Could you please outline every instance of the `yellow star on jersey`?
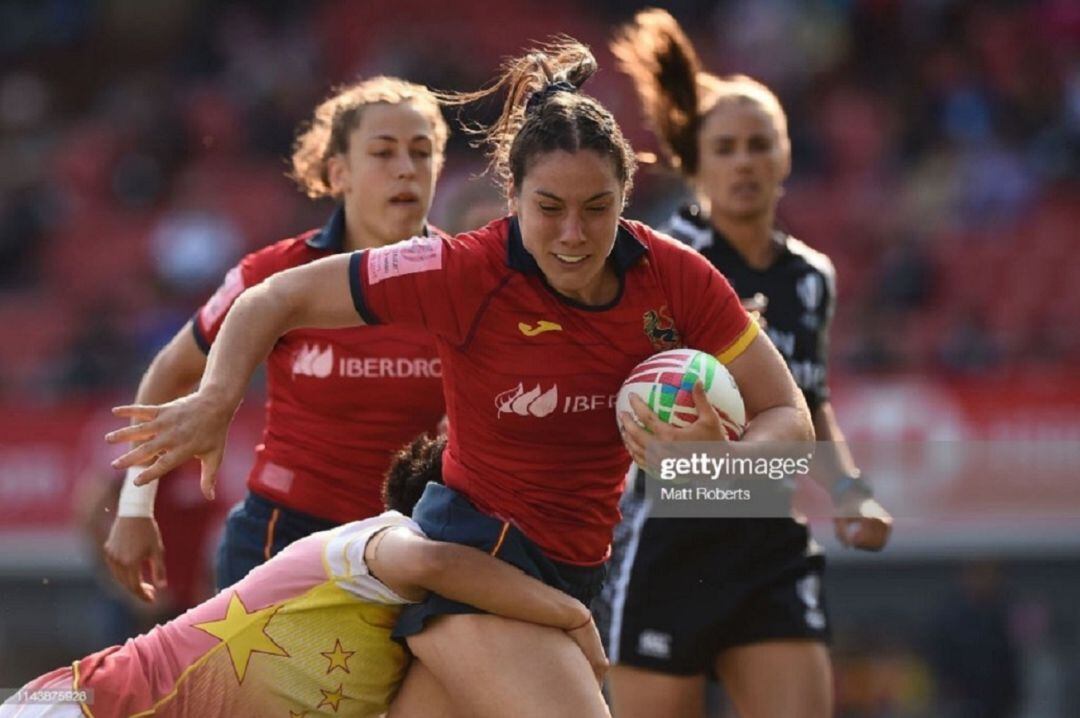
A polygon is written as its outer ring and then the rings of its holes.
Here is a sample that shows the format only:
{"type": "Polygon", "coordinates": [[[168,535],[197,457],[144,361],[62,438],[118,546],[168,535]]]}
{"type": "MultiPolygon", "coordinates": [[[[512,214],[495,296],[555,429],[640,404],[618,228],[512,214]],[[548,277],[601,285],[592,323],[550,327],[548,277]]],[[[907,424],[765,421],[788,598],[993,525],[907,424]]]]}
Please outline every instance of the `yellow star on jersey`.
{"type": "Polygon", "coordinates": [[[266,628],[278,609],[276,605],[249,613],[235,590],[230,600],[225,618],[193,626],[224,642],[229,653],[239,683],[243,682],[252,654],[259,653],[288,657],[290,655],[266,634],[266,628]]]}
{"type": "Polygon", "coordinates": [[[320,690],[324,697],[322,701],[315,708],[321,708],[324,706],[330,707],[336,713],[339,709],[340,701],[351,698],[343,693],[343,684],[339,684],[336,690],[332,691],[321,689],[320,690]]]}
{"type": "Polygon", "coordinates": [[[347,662],[355,653],[355,651],[344,651],[341,645],[340,640],[336,639],[333,651],[329,652],[320,652],[321,655],[328,659],[329,663],[327,674],[330,674],[334,669],[339,668],[343,670],[347,673],[350,673],[347,662]]]}

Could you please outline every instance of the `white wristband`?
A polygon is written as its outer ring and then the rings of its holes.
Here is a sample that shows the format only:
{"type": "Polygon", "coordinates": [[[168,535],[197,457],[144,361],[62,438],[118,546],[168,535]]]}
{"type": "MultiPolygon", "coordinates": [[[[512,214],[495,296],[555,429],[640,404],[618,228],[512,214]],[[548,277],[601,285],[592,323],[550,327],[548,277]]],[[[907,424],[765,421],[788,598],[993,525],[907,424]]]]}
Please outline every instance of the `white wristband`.
{"type": "Polygon", "coordinates": [[[119,498],[117,513],[117,517],[153,517],[154,503],[159,482],[154,481],[142,486],[135,485],[134,480],[147,467],[135,466],[127,470],[119,498]]]}

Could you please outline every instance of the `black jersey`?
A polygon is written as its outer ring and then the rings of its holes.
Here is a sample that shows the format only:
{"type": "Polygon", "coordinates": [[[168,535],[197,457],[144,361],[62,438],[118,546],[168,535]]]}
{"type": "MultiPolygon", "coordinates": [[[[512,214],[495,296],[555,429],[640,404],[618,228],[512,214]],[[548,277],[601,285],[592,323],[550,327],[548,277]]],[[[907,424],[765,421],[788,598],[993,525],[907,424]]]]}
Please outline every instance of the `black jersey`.
{"type": "Polygon", "coordinates": [[[775,230],[774,239],[781,247],[780,255],[768,269],[760,270],[750,267],[724,236],[715,229],[695,204],[679,210],[670,220],[667,232],[702,253],[730,282],[738,296],[745,299],[759,292],[769,300],[764,315],[767,322],[767,333],[786,361],[811,410],[815,409],[829,397],[827,379],[828,332],[836,302],[835,271],[829,257],[785,233],[775,230]]]}

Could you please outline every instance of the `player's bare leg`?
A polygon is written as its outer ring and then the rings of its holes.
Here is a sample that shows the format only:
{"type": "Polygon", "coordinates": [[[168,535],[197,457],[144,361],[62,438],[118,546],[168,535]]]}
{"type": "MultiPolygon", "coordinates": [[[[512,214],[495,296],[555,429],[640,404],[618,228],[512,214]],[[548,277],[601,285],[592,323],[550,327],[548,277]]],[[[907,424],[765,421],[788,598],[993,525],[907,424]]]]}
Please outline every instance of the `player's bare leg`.
{"type": "Polygon", "coordinates": [[[609,685],[611,693],[613,714],[616,718],[704,718],[704,696],[705,676],[685,676],[669,675],[627,666],[614,666],[609,673],[609,685]]]}
{"type": "Polygon", "coordinates": [[[549,718],[553,716],[573,716],[577,718],[606,718],[610,716],[593,673],[583,653],[567,634],[559,630],[493,616],[471,614],[442,616],[431,622],[424,632],[408,639],[409,648],[443,686],[454,686],[450,700],[457,714],[478,718],[549,718]]]}
{"type": "Polygon", "coordinates": [[[455,718],[449,695],[431,672],[420,660],[413,660],[404,680],[385,718],[455,718]]]}
{"type": "Polygon", "coordinates": [[[804,640],[778,640],[727,649],[716,660],[716,670],[739,716],[746,718],[829,718],[832,714],[833,695],[831,663],[826,646],[820,642],[804,640]]]}

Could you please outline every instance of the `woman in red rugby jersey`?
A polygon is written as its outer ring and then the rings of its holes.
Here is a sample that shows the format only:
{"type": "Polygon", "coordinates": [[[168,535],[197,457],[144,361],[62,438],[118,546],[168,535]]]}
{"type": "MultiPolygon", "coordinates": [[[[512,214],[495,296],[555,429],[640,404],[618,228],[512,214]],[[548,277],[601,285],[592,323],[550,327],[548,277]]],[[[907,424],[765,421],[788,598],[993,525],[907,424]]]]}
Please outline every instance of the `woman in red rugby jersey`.
{"type": "MultiPolygon", "coordinates": [[[[480,547],[589,604],[601,585],[630,454],[641,458],[650,438],[622,416],[628,444],[623,444],[614,409],[617,389],[635,364],[673,343],[708,351],[724,361],[740,386],[750,418],[745,440],[804,440],[813,436],[807,407],[782,360],[721,275],[700,254],[621,215],[636,169],[632,151],[608,110],[578,89],[597,70],[593,55],[581,44],[566,39],[509,62],[494,88],[458,98],[464,102],[508,87],[503,113],[487,133],[496,174],[509,194],[513,215],[451,239],[426,238],[322,260],[280,274],[239,298],[219,334],[198,392],[169,403],[117,408],[137,423],[108,435],[109,441],[145,441],[118,461],[120,467],[150,463],[138,481],[152,481],[191,455],[201,458],[208,481],[220,462],[230,418],[260,357],[282,334],[300,326],[407,325],[434,333],[443,364],[450,432],[443,460],[444,486],[430,484],[415,512],[416,520],[437,539],[480,547]],[[673,326],[660,333],[648,317],[671,316],[673,326]]],[[[433,596],[403,612],[396,629],[418,656],[391,715],[432,715],[450,699],[458,714],[474,716],[605,716],[608,711],[581,653],[560,633],[476,612],[474,608],[433,596]]],[[[700,416],[690,427],[662,431],[671,440],[722,440],[724,433],[700,386],[694,390],[700,416]]],[[[642,414],[655,429],[657,418],[642,414]]]]}
{"type": "MultiPolygon", "coordinates": [[[[265,429],[248,482],[249,496],[230,513],[218,555],[216,580],[219,589],[235,582],[297,538],[346,522],[378,515],[383,509],[378,489],[392,453],[420,433],[433,429],[445,412],[441,392],[441,367],[432,338],[419,328],[396,326],[329,330],[299,329],[286,333],[258,357],[267,361],[268,389],[265,429]]],[[[449,133],[438,100],[427,88],[392,77],[376,77],[344,87],[318,106],[295,143],[291,176],[310,198],[332,197],[338,204],[325,226],[273,244],[244,257],[195,316],[157,355],[141,381],[136,398],[139,403],[161,403],[185,394],[199,382],[221,325],[240,293],[287,269],[323,258],[389,244],[411,236],[437,234],[426,222],[449,133]]],[[[112,574],[132,593],[149,602],[164,579],[163,546],[153,512],[155,485],[135,486],[129,470],[105,551],[112,574]],[[143,579],[148,564],[151,581],[143,579]]]]}

